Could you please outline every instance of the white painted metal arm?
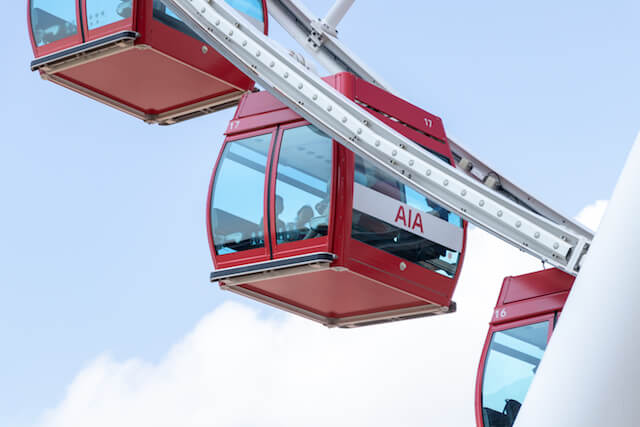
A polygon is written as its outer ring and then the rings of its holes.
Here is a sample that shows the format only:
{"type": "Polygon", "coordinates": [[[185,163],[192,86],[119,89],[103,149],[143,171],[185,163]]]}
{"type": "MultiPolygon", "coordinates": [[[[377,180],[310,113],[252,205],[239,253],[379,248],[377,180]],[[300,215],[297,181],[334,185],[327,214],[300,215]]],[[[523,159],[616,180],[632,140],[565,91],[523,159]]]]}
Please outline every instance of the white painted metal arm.
{"type": "Polygon", "coordinates": [[[329,11],[323,21],[328,30],[337,33],[337,26],[346,14],[355,1],[356,0],[336,0],[334,4],[329,11]]]}
{"type": "Polygon", "coordinates": [[[350,72],[367,81],[392,93],[390,86],[351,51],[337,38],[337,33],[333,31],[321,20],[315,16],[299,0],[267,0],[268,8],[270,15],[302,46],[324,67],[331,73],[346,71],[350,72]]]}
{"type": "Polygon", "coordinates": [[[556,224],[566,227],[578,235],[584,236],[589,240],[593,240],[593,232],[581,224],[565,216],[551,208],[514,184],[493,168],[484,163],[464,148],[452,138],[448,137],[448,141],[456,164],[459,168],[467,172],[468,175],[484,183],[507,198],[556,224]]]}
{"type": "Polygon", "coordinates": [[[463,172],[445,164],[418,145],[393,130],[331,87],[318,77],[307,72],[303,67],[286,55],[271,41],[247,22],[239,13],[222,1],[192,0],[162,0],[175,8],[183,19],[222,55],[292,109],[346,147],[372,160],[424,195],[445,206],[465,219],[523,250],[574,275],[579,268],[579,262],[591,239],[568,228],[551,222],[497,193],[463,172]]]}

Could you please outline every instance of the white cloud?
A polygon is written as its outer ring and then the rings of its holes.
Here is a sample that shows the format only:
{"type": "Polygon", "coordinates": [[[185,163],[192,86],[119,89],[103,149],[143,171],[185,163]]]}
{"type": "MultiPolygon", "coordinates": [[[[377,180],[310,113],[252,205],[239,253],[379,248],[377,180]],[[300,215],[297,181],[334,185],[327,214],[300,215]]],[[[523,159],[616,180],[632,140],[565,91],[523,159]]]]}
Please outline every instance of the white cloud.
{"type": "Polygon", "coordinates": [[[585,225],[593,230],[597,230],[600,223],[607,207],[609,201],[603,200],[598,200],[593,204],[586,207],[577,215],[576,219],[585,225]]]}
{"type": "MultiPolygon", "coordinates": [[[[135,359],[120,362],[104,356],[97,359],[77,375],[61,405],[42,416],[41,427],[214,426],[438,426],[449,427],[474,425],[474,388],[478,363],[489,321],[503,278],[540,269],[540,262],[472,227],[469,231],[467,258],[456,293],[458,313],[443,316],[351,330],[329,329],[293,316],[268,319],[246,306],[227,303],[205,316],[188,336],[174,346],[158,365],[135,359]]],[[[592,225],[604,209],[602,201],[580,213],[582,220],[592,225]]]]}

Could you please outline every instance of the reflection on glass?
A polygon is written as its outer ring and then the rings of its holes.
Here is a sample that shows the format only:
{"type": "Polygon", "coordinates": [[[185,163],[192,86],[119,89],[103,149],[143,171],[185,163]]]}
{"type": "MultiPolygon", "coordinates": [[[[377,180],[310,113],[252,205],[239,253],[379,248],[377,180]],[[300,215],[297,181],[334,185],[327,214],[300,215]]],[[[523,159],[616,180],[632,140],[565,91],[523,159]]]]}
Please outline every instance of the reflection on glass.
{"type": "MultiPolygon", "coordinates": [[[[397,227],[358,210],[353,210],[352,237],[357,240],[402,258],[445,276],[451,278],[455,275],[459,260],[459,253],[415,234],[397,227]]],[[[355,168],[355,182],[415,208],[444,220],[458,227],[462,227],[463,223],[459,216],[448,211],[436,203],[429,200],[414,190],[406,186],[388,173],[380,169],[370,161],[356,155],[355,168]]],[[[448,162],[443,156],[443,161],[448,162]]]]}
{"type": "Polygon", "coordinates": [[[211,220],[214,245],[217,254],[222,255],[265,246],[263,218],[265,171],[268,151],[271,140],[271,134],[267,134],[227,143],[219,164],[215,177],[212,197],[211,220]]]}
{"type": "Polygon", "coordinates": [[[87,14],[87,22],[89,30],[104,26],[131,17],[132,11],[132,0],[86,0],[87,14]]]}
{"type": "Polygon", "coordinates": [[[263,7],[262,0],[225,0],[227,4],[231,5],[235,9],[243,13],[247,16],[251,18],[260,22],[264,22],[263,7]]]}
{"type": "Polygon", "coordinates": [[[35,42],[38,47],[60,40],[73,35],[77,34],[76,1],[48,0],[32,0],[30,8],[32,29],[35,42]]]}
{"type": "Polygon", "coordinates": [[[158,0],[153,0],[153,17],[159,21],[185,34],[204,42],[196,33],[183,22],[176,13],[160,1],[158,0]]]}
{"type": "Polygon", "coordinates": [[[547,345],[549,321],[542,322],[497,332],[493,334],[486,361],[484,373],[482,392],[482,407],[484,427],[511,427],[514,423],[547,345]]]}
{"type": "Polygon", "coordinates": [[[278,171],[275,191],[276,225],[277,243],[290,242],[328,235],[328,223],[330,208],[330,196],[332,161],[332,140],[312,125],[289,129],[284,131],[278,161],[278,171]]]}

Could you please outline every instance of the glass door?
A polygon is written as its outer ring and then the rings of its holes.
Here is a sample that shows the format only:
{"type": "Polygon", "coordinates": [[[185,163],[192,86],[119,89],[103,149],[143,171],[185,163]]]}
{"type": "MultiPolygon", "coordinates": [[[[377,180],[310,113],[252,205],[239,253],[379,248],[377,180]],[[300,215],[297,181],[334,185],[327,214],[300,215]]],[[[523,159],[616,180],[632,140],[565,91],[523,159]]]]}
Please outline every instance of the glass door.
{"type": "Polygon", "coordinates": [[[83,20],[86,41],[94,40],[117,33],[122,31],[133,30],[134,26],[135,7],[138,1],[130,0],[82,0],[83,20]]]}
{"type": "Polygon", "coordinates": [[[484,366],[480,400],[483,427],[509,427],[513,425],[543,356],[553,329],[554,314],[551,314],[517,322],[510,323],[491,328],[489,332],[491,338],[484,354],[484,366]]]}
{"type": "Polygon", "coordinates": [[[79,0],[31,0],[29,3],[29,12],[28,17],[34,51],[37,57],[39,57],[78,45],[83,43],[81,24],[82,21],[79,10],[79,0]]]}
{"type": "Polygon", "coordinates": [[[275,128],[230,137],[224,143],[211,186],[209,209],[209,230],[210,242],[217,269],[270,260],[269,217],[266,203],[268,192],[269,161],[275,133],[275,128]]]}
{"type": "Polygon", "coordinates": [[[305,122],[281,127],[279,133],[279,139],[274,151],[274,162],[276,166],[272,174],[270,186],[270,210],[272,219],[271,240],[273,244],[273,258],[281,258],[317,252],[328,252],[332,210],[334,145],[332,139],[314,126],[305,122]]]}

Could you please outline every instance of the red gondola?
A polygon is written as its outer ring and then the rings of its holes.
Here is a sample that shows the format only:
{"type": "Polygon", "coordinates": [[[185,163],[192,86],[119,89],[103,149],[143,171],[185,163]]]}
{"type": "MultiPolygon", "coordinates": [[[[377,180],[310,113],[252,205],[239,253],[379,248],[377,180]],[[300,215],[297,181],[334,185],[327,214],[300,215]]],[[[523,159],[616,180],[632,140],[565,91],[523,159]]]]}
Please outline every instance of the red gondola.
{"type": "MultiPolygon", "coordinates": [[[[244,93],[254,88],[254,82],[207,45],[168,8],[158,0],[28,0],[28,19],[33,50],[36,59],[30,64],[33,71],[38,70],[43,78],[80,93],[151,123],[168,124],[235,105],[244,93]]],[[[253,24],[267,33],[267,17],[266,0],[225,0],[242,13],[253,24]]]]}
{"type": "MultiPolygon", "coordinates": [[[[455,311],[452,295],[461,269],[466,239],[466,222],[406,186],[371,162],[344,148],[265,92],[245,94],[230,125],[211,182],[208,218],[210,245],[216,270],[210,277],[226,289],[331,326],[351,327],[393,320],[438,314],[455,311]]],[[[347,73],[341,73],[324,80],[375,116],[447,163],[454,164],[441,119],[347,73]]]]}
{"type": "Polygon", "coordinates": [[[512,427],[558,319],[576,278],[556,269],[548,269],[539,272],[513,277],[505,278],[492,319],[480,362],[476,384],[476,421],[478,427],[512,427]]]}

